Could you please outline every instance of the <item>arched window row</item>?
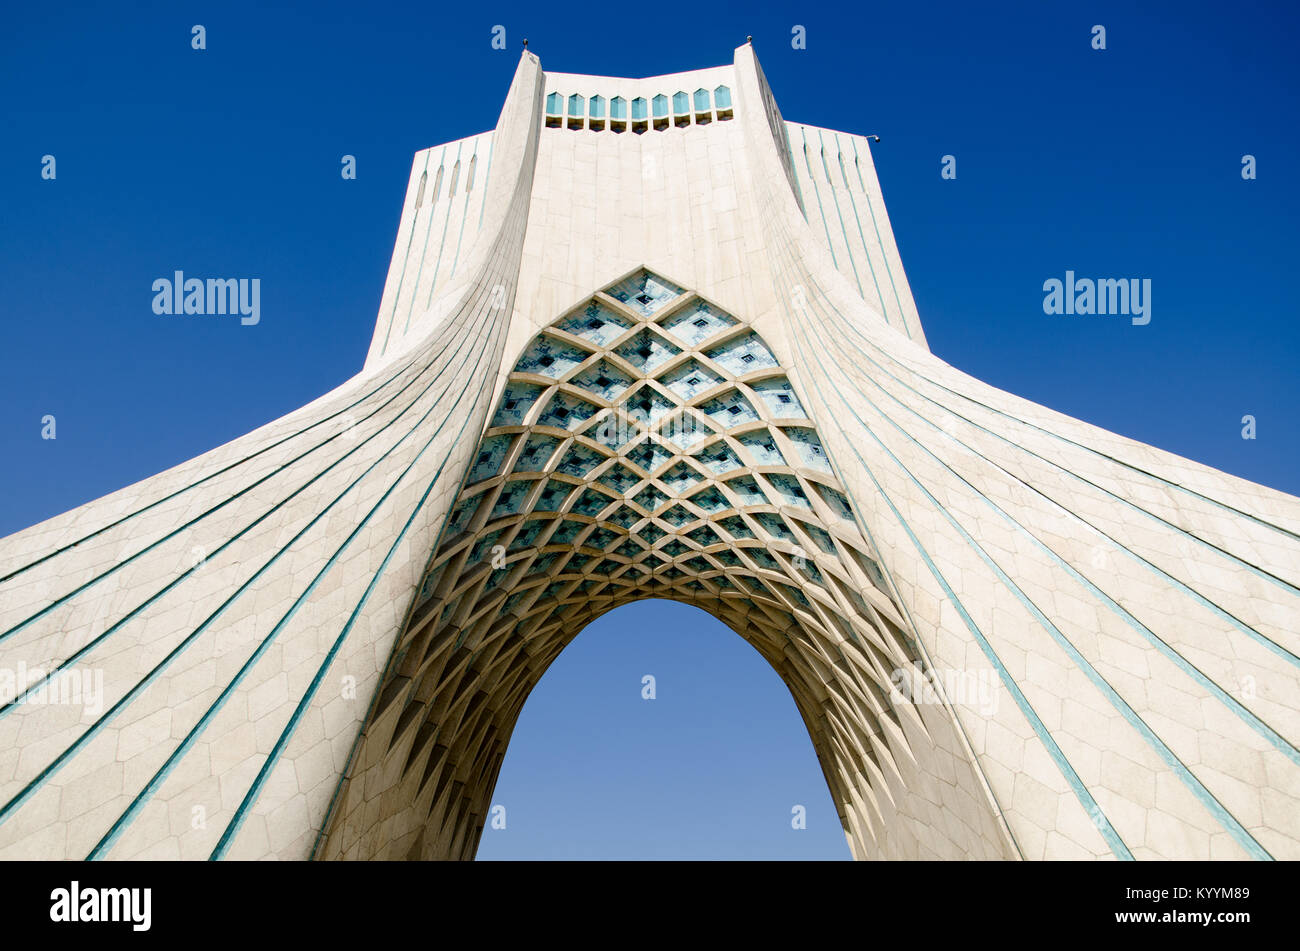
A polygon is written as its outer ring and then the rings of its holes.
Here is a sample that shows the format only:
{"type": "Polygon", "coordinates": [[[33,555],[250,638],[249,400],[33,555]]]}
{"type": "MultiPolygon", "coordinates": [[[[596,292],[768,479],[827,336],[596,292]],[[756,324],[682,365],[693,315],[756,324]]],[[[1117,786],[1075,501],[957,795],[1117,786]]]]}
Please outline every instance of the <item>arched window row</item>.
{"type": "Polygon", "coordinates": [[[660,131],[673,127],[684,127],[730,120],[734,116],[730,88],[724,84],[712,89],[701,88],[689,93],[682,89],[670,95],[658,94],[648,99],[639,96],[629,100],[621,96],[607,98],[597,95],[588,97],[575,93],[567,96],[555,91],[548,94],[545,101],[547,127],[580,130],[644,133],[652,129],[660,131]]]}
{"type": "MultiPolygon", "coordinates": [[[[429,188],[429,170],[423,171],[418,184],[414,206],[417,210],[426,205],[434,205],[443,198],[453,198],[457,193],[461,175],[462,162],[456,158],[449,167],[440,163],[429,188]],[[448,179],[448,186],[445,196],[443,192],[444,178],[448,179]]],[[[467,163],[463,182],[459,190],[462,195],[472,192],[475,186],[477,163],[477,153],[473,153],[467,163]]]]}

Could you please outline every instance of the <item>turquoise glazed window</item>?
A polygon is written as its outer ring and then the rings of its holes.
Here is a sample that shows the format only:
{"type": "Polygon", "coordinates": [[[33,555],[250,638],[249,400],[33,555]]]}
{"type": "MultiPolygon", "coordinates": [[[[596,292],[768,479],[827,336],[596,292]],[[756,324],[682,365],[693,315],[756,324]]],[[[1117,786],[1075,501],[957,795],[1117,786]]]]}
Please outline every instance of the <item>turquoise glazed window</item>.
{"type": "Polygon", "coordinates": [[[632,113],[632,120],[644,120],[647,116],[647,103],[645,99],[639,97],[631,101],[632,113]]]}
{"type": "Polygon", "coordinates": [[[581,117],[583,113],[584,98],[580,95],[574,94],[569,97],[569,115],[575,117],[581,117]]]}
{"type": "Polygon", "coordinates": [[[711,110],[710,97],[708,90],[701,88],[694,91],[694,109],[699,112],[711,110]]]}
{"type": "Polygon", "coordinates": [[[604,118],[605,112],[605,100],[600,96],[593,96],[589,101],[589,115],[593,118],[604,118]]]}
{"type": "Polygon", "coordinates": [[[620,97],[616,97],[610,100],[610,115],[613,120],[625,120],[627,116],[626,113],[626,100],[620,97]]]}
{"type": "Polygon", "coordinates": [[[732,105],[729,88],[725,86],[720,86],[715,89],[714,94],[715,102],[718,109],[730,109],[732,105]]]}
{"type": "Polygon", "coordinates": [[[673,95],[673,110],[675,114],[681,114],[689,111],[689,98],[686,92],[680,91],[673,95]]]}
{"type": "Polygon", "coordinates": [[[665,117],[668,115],[667,102],[667,98],[661,94],[654,97],[652,101],[653,113],[656,118],[665,117]]]}

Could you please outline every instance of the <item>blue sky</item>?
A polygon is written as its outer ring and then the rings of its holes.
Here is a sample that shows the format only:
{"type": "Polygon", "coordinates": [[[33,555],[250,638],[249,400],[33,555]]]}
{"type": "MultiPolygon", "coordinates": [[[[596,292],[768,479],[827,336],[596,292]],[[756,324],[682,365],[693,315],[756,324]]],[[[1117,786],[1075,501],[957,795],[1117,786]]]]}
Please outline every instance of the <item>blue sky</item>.
{"type": "MultiPolygon", "coordinates": [[[[493,127],[525,36],[547,70],[644,76],[722,64],[749,33],[786,118],[883,137],[874,154],[896,235],[932,349],[950,363],[995,385],[1115,431],[1281,490],[1300,494],[1300,341],[1296,287],[1300,195],[1294,4],[1056,3],[843,5],[717,3],[688,7],[593,4],[228,4],[144,3],[117,10],[23,4],[9,11],[0,44],[5,146],[0,151],[0,536],[180,463],[279,416],[338,384],[361,368],[390,255],[413,152],[493,127]],[[176,321],[153,315],[151,282],[177,270],[262,278],[262,323],[176,321]],[[1151,279],[1152,322],[1044,315],[1042,283],[1071,269],[1081,276],[1151,279]],[[190,27],[207,26],[208,50],[190,50],[190,27]],[[340,179],[341,155],[357,156],[357,180],[340,179]],[[490,49],[493,25],[507,27],[508,51],[490,49]],[[1092,25],[1107,27],[1107,50],[1090,48],[1092,25]],[[941,156],[956,156],[957,179],[940,179],[941,156]],[[39,438],[44,415],[56,415],[58,439],[39,438]],[[57,179],[41,180],[42,155],[56,156],[57,179]],[[790,48],[793,25],[807,27],[807,50],[790,48]],[[1241,416],[1256,416],[1257,439],[1241,439],[1241,416]],[[1256,156],[1258,179],[1241,179],[1244,154],[1256,156]]],[[[848,857],[807,733],[779,679],[745,643],[698,610],[645,601],[594,623],[555,664],[527,704],[497,786],[508,829],[484,834],[482,857],[848,857]],[[790,807],[807,805],[808,829],[790,829],[790,807]],[[641,700],[641,676],[656,675],[658,699],[641,700]]]]}

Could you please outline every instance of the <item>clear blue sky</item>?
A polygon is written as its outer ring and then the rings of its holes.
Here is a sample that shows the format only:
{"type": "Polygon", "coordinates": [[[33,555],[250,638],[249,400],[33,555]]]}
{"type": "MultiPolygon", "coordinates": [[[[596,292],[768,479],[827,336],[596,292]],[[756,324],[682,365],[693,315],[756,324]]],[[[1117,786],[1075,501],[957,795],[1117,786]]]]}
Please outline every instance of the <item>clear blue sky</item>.
{"type": "MultiPolygon", "coordinates": [[[[183,461],[307,403],[361,367],[392,248],[412,152],[493,127],[525,35],[547,70],[642,76],[724,64],[749,33],[786,118],[884,137],[874,152],[896,234],[932,349],[949,362],[998,386],[1088,421],[1267,485],[1300,494],[1300,331],[1296,293],[1300,196],[1294,3],[730,4],[726,5],[304,3],[139,4],[80,10],[76,4],[11,6],[0,38],[4,149],[0,149],[0,534],[7,534],[183,461]],[[174,271],[262,278],[261,325],[160,319],[151,312],[151,282],[174,271]],[[1151,278],[1152,323],[1044,316],[1042,283],[1071,269],[1082,276],[1151,278]],[[206,25],[208,50],[190,50],[190,26],[206,25]],[[340,179],[341,155],[358,157],[357,181],[340,179]],[[1258,180],[1241,180],[1242,155],[1257,156],[1258,180]],[[508,51],[489,48],[494,24],[507,27],[508,51]],[[39,438],[44,414],[58,418],[57,441],[39,438]],[[1106,51],[1090,49],[1091,25],[1107,27],[1106,51]],[[942,155],[957,157],[957,180],[940,179],[942,155]],[[57,180],[40,179],[43,154],[56,156],[57,180]],[[1258,439],[1240,438],[1244,414],[1257,417],[1258,439]],[[807,50],[790,48],[794,24],[807,27],[807,50]]],[[[700,611],[645,601],[594,623],[555,664],[524,709],[495,797],[507,807],[507,830],[484,832],[482,857],[848,857],[812,748],[787,692],[754,651],[700,611]],[[790,829],[791,804],[808,806],[808,829],[790,829]],[[656,675],[658,699],[641,700],[640,678],[656,675]]]]}

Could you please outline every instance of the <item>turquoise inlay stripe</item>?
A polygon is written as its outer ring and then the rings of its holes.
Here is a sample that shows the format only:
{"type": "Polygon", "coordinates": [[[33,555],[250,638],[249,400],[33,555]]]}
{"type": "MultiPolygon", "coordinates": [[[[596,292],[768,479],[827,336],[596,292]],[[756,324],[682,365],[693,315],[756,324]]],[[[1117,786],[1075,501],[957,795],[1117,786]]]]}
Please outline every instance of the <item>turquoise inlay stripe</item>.
{"type": "Polygon", "coordinates": [[[823,205],[818,187],[812,172],[809,158],[806,134],[806,129],[800,125],[800,132],[802,140],[802,147],[808,178],[814,190],[826,237],[828,251],[837,270],[838,265],[825,214],[823,205]]]}
{"type": "MultiPolygon", "coordinates": [[[[472,193],[469,187],[474,183],[469,180],[469,173],[467,168],[466,175],[466,187],[459,231],[451,268],[448,276],[449,280],[454,278],[458,264],[459,254],[463,241],[465,227],[468,217],[470,200],[472,193]]],[[[471,164],[476,163],[478,144],[477,140],[471,158],[471,164]]]]}
{"type": "MultiPolygon", "coordinates": [[[[1063,777],[1117,859],[1131,860],[1133,856],[1037,714],[993,648],[969,614],[902,515],[875,476],[855,445],[850,441],[857,459],[917,551],[948,599],[952,603],[988,661],[992,665],[1063,777]]],[[[811,382],[819,400],[832,419],[839,420],[815,380],[811,382]]],[[[802,342],[796,339],[801,355],[804,350],[802,342]]],[[[848,438],[842,427],[836,422],[837,428],[848,438]]]]}
{"type": "MultiPolygon", "coordinates": [[[[392,327],[398,305],[408,263],[416,225],[420,214],[420,208],[416,206],[413,210],[408,238],[408,243],[403,258],[403,262],[398,284],[395,290],[392,309],[391,309],[383,345],[380,352],[381,355],[385,354],[390,339],[392,327]]],[[[425,151],[425,165],[423,171],[427,175],[429,155],[432,150],[425,151]]]]}
{"type": "MultiPolygon", "coordinates": [[[[891,451],[846,400],[841,400],[877,445],[957,532],[1006,588],[1011,591],[1078,668],[1175,773],[1189,790],[1249,854],[1258,859],[1270,859],[1270,855],[1200,782],[1062,633],[1021,590],[948,511],[891,451]]],[[[817,357],[818,364],[826,374],[825,364],[817,357]]],[[[887,420],[887,416],[872,404],[878,414],[887,420]]],[[[842,433],[848,441],[848,435],[837,422],[842,433]]]]}
{"type": "Polygon", "coordinates": [[[481,230],[485,209],[488,186],[490,182],[490,177],[494,147],[495,133],[492,133],[489,142],[488,156],[487,165],[484,176],[483,189],[483,196],[480,209],[480,216],[478,224],[478,230],[481,230]]]}
{"type": "MultiPolygon", "coordinates": [[[[430,307],[438,281],[439,274],[452,212],[452,200],[453,196],[449,194],[447,215],[444,220],[438,255],[434,270],[431,284],[426,302],[425,311],[430,307]]],[[[459,174],[454,174],[454,183],[448,183],[449,192],[453,184],[458,186],[462,184],[459,174]]],[[[463,139],[457,146],[456,163],[460,160],[463,143],[463,139]]],[[[407,328],[412,314],[408,313],[407,328]]],[[[412,307],[413,312],[415,302],[413,296],[412,307]]],[[[453,169],[457,168],[454,163],[453,169]]]]}
{"type": "MultiPolygon", "coordinates": [[[[883,242],[871,199],[870,190],[866,189],[860,166],[860,161],[855,139],[851,139],[854,149],[854,158],[855,170],[869,210],[881,255],[902,320],[909,339],[913,337],[907,315],[903,308],[892,273],[889,260],[889,250],[883,242]]],[[[873,164],[873,178],[874,176],[874,162],[873,164]]]]}
{"type": "MultiPolygon", "coordinates": [[[[848,182],[843,158],[844,154],[839,134],[835,133],[836,146],[839,153],[839,162],[841,174],[845,184],[845,190],[848,195],[863,251],[879,301],[881,309],[881,316],[890,323],[890,316],[882,294],[875,269],[871,259],[870,250],[866,243],[856,202],[848,182]]],[[[906,333],[907,323],[905,315],[900,314],[899,319],[906,333]]]]}
{"type": "MultiPolygon", "coordinates": [[[[451,418],[450,411],[414,457],[398,475],[317,574],[281,619],[262,641],[221,693],[107,833],[87,856],[87,860],[94,860],[106,853],[172,771],[252,669],[325,576],[401,482],[420,460],[451,418]]],[[[484,336],[473,368],[467,376],[465,385],[452,403],[452,411],[469,389],[488,349],[488,337],[484,336]]],[[[425,414],[402,438],[399,443],[418,430],[435,410],[449,391],[445,390],[425,414]]],[[[323,511],[275,555],[276,559],[289,548],[324,515],[323,511]]],[[[383,459],[377,461],[344,491],[344,495],[383,459]]],[[[455,449],[449,448],[448,457],[455,449]]]]}
{"type": "Polygon", "coordinates": [[[834,204],[840,226],[845,248],[860,297],[865,295],[864,293],[850,244],[848,238],[843,216],[830,173],[825,154],[824,140],[820,128],[817,132],[819,148],[821,152],[821,159],[825,175],[829,185],[831,199],[834,204]]]}
{"type": "MultiPolygon", "coordinates": [[[[429,214],[416,278],[404,325],[403,336],[408,332],[418,296],[420,279],[423,274],[423,266],[427,258],[428,243],[437,215],[437,209],[442,202],[436,201],[429,214]]],[[[446,181],[448,193],[442,240],[445,244],[446,229],[452,213],[452,201],[451,188],[458,182],[446,176],[441,176],[442,181],[446,181]]],[[[446,168],[446,153],[448,146],[444,146],[440,153],[439,165],[441,170],[446,168]]],[[[437,283],[437,267],[436,264],[431,279],[430,297],[432,294],[432,285],[437,283]]],[[[461,143],[457,143],[457,160],[459,159],[461,143]]],[[[440,244],[439,262],[441,258],[441,246],[440,244]]],[[[435,194],[435,199],[441,197],[435,194]]]]}
{"type": "MultiPolygon", "coordinates": [[[[132,701],[141,692],[177,657],[196,641],[199,636],[273,564],[281,557],[288,548],[308,531],[342,498],[358,483],[386,459],[428,416],[438,404],[440,396],[421,419],[387,451],[374,462],[277,552],[251,577],[225,601],[193,632],[170,652],[140,681],[43,770],[0,810],[0,824],[4,821],[50,777],[56,772],[86,743],[101,731],[105,725],[132,701]]],[[[443,348],[442,352],[448,356],[443,368],[453,365],[450,357],[452,348],[443,348]]],[[[74,656],[79,656],[104,637],[108,632],[74,656]]],[[[2,709],[7,709],[17,704],[16,700],[2,709]]]]}

